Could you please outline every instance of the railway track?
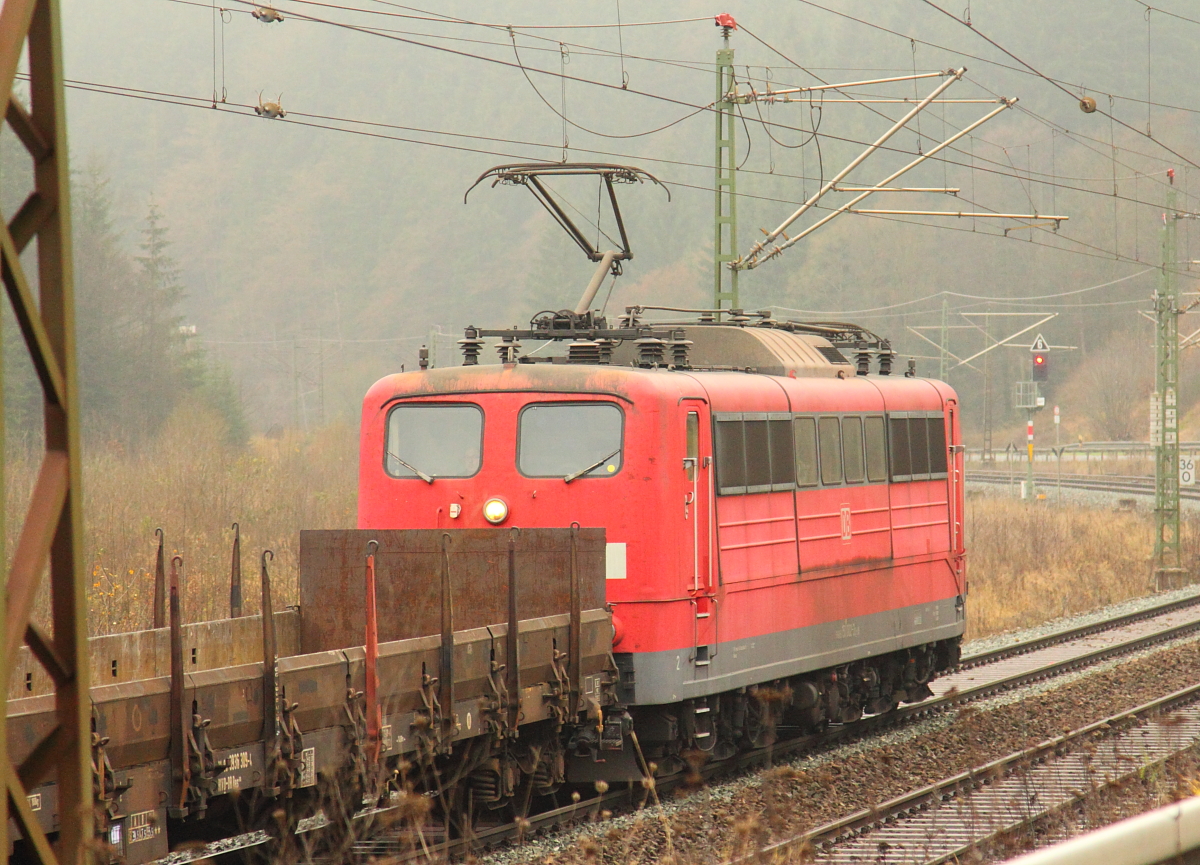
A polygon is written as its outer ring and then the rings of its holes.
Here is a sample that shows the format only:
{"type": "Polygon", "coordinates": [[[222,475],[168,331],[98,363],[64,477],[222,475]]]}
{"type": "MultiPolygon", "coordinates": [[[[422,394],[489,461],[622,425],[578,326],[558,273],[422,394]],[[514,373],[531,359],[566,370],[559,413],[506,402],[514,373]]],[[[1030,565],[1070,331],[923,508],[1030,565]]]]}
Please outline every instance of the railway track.
{"type": "MultiPolygon", "coordinates": [[[[1060,477],[1053,473],[1039,473],[1034,475],[1035,487],[1043,491],[1059,487],[1074,489],[1153,496],[1155,491],[1153,478],[1141,476],[1105,475],[1082,475],[1064,474],[1060,477]]],[[[992,470],[975,470],[967,473],[965,481],[1018,486],[1025,478],[1024,472],[1018,472],[1010,476],[1008,472],[992,470]]],[[[1200,488],[1180,486],[1180,496],[1184,499],[1200,500],[1200,488]]]]}
{"type": "Polygon", "coordinates": [[[846,865],[871,861],[928,865],[958,860],[973,849],[1008,838],[1028,826],[1200,744],[1200,685],[1195,685],[1025,749],[767,847],[728,864],[737,865],[758,857],[806,857],[804,861],[846,865]]]}
{"type": "MultiPolygon", "coordinates": [[[[771,746],[742,753],[735,758],[700,768],[705,780],[777,761],[797,753],[822,751],[1018,687],[1083,668],[1200,630],[1200,594],[1092,624],[1066,629],[1006,647],[965,657],[958,671],[933,682],[934,696],[925,701],[813,735],[792,736],[771,746]]],[[[478,829],[470,840],[430,843],[414,851],[411,833],[382,834],[354,844],[352,855],[362,863],[378,857],[429,853],[451,857],[466,852],[468,847],[490,847],[595,816],[603,810],[617,810],[646,803],[647,791],[619,789],[529,816],[527,820],[478,829]]],[[[658,780],[657,793],[667,793],[685,780],[679,777],[658,780]]],[[[361,816],[365,819],[387,815],[386,807],[361,816]]]]}

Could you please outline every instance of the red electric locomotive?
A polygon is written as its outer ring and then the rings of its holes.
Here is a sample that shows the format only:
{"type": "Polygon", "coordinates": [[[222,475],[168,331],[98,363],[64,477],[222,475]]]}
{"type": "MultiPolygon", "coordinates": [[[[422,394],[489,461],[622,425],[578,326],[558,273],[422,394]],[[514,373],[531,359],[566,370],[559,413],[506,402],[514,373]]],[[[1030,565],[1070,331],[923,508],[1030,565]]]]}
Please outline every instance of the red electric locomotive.
{"type": "Polygon", "coordinates": [[[964,622],[963,470],[956,394],[944,382],[893,374],[889,343],[855,324],[778,321],[768,312],[696,310],[698,321],[647,321],[645,314],[681,311],[631,306],[614,326],[590,307],[603,278],[631,256],[612,184],[655,180],[637,169],[607,165],[520,165],[495,168],[480,177],[529,189],[598,266],[576,309],[538,315],[525,330],[466,329],[463,366],[394,374],[377,382],[365,396],[361,426],[360,529],[601,526],[607,531],[606,582],[616,680],[603,736],[613,748],[613,697],[623,733],[633,728],[645,753],[638,761],[627,745],[597,761],[596,743],[576,742],[569,780],[638,778],[648,758],[663,772],[678,771],[689,748],[721,760],[741,747],[768,744],[781,723],[811,730],[928,697],[931,677],[957,664],[964,622]],[[607,188],[620,238],[620,251],[601,252],[574,225],[545,183],[548,177],[596,175],[607,188]],[[492,337],[501,363],[481,366],[478,356],[492,337]],[[536,351],[521,357],[522,340],[540,342],[536,351]]]}
{"type": "MultiPolygon", "coordinates": [[[[601,526],[607,530],[607,600],[613,612],[613,656],[619,671],[619,701],[630,708],[641,742],[663,766],[687,746],[727,756],[739,741],[764,742],[780,722],[818,727],[927,697],[930,678],[956,663],[964,622],[965,573],[962,528],[962,463],[956,395],[943,382],[891,374],[887,345],[849,325],[809,325],[774,321],[765,312],[735,321],[646,326],[634,308],[614,330],[591,314],[546,316],[516,338],[570,340],[563,355],[517,357],[514,332],[467,330],[465,366],[389,375],[366,394],[362,417],[359,524],[362,529],[601,526]],[[484,335],[501,335],[502,364],[475,363],[484,335]],[[754,699],[768,685],[787,699],[754,699]],[[852,363],[837,345],[862,346],[852,363]]],[[[636,764],[610,760],[598,771],[605,777],[638,775],[636,764]]]]}

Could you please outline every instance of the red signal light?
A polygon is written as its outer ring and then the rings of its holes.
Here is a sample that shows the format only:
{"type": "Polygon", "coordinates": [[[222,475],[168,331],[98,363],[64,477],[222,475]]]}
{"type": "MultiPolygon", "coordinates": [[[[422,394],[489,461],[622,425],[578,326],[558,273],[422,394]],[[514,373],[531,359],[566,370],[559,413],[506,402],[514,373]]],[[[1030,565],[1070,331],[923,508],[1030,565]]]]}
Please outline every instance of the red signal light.
{"type": "Polygon", "coordinates": [[[1035,355],[1034,360],[1035,365],[1043,365],[1045,362],[1045,356],[1038,354],[1040,355],[1035,355]]]}
{"type": "Polygon", "coordinates": [[[1032,358],[1032,381],[1047,381],[1049,369],[1048,358],[1046,354],[1038,352],[1034,354],[1032,358]]]}

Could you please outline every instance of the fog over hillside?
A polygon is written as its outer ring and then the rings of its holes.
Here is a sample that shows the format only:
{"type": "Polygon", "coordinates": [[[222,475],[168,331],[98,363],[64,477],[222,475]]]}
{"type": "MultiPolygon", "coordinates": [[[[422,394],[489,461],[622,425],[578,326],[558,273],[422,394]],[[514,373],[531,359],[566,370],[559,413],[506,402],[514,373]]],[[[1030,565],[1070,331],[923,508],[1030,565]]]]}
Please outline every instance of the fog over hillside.
{"type": "MultiPolygon", "coordinates": [[[[1083,366],[1107,344],[1149,369],[1150,326],[1124,301],[1149,298],[1158,261],[1167,167],[1175,167],[1180,207],[1197,209],[1198,171],[1137,131],[1196,161],[1199,109],[1192,86],[1200,26],[1146,10],[1131,0],[969,3],[973,26],[1046,75],[1073,83],[1066,94],[921,0],[897,3],[826,2],[828,6],[904,36],[845,19],[806,2],[759,2],[718,8],[693,2],[625,2],[622,28],[527,29],[521,25],[616,24],[617,3],[444,2],[424,11],[383,1],[276,3],[285,21],[261,24],[240,1],[222,10],[198,0],[63,0],[67,79],[142,90],[160,102],[73,89],[68,95],[72,158],[110,181],[113,219],[133,251],[150,203],[156,203],[168,231],[186,296],[178,310],[209,358],[228,367],[253,428],[354,417],[363,392],[375,378],[412,365],[434,327],[448,335],[436,341],[439,364],[459,362],[453,343],[465,324],[516,325],[541,309],[574,305],[592,267],[524,190],[477,188],[464,205],[463,192],[488,167],[504,162],[563,159],[565,109],[568,158],[635,164],[665,181],[672,197],[649,185],[620,190],[634,253],[608,304],[611,313],[633,302],[710,306],[712,275],[714,12],[731,12],[745,28],[732,36],[739,77],[771,78],[773,88],[968,67],[946,97],[1021,99],[947,156],[933,159],[902,181],[911,186],[961,187],[961,196],[876,196],[864,207],[1069,214],[1058,235],[997,220],[845,216],[741,280],[743,306],[841,312],[872,309],[948,291],[989,297],[1051,295],[1141,274],[1102,290],[1048,300],[1043,306],[991,306],[992,310],[1062,313],[1041,329],[1051,342],[1079,348],[1055,356],[1055,397],[1070,422],[1090,411],[1083,366]],[[1085,92],[1136,132],[1083,112],[1077,99],[1085,92]],[[258,117],[249,106],[279,99],[288,116],[277,120],[258,117]],[[228,100],[217,109],[169,104],[179,96],[228,100]],[[515,25],[513,31],[432,20],[447,17],[515,25]],[[570,81],[513,65],[565,73],[570,81]]],[[[895,103],[871,107],[835,102],[743,107],[739,176],[741,249],[789,213],[905,110],[895,103]]],[[[991,108],[983,104],[936,105],[849,179],[858,185],[874,182],[991,108]]],[[[907,327],[941,324],[940,297],[902,308],[905,315],[845,312],[891,337],[904,354],[936,354],[907,327]]],[[[1028,352],[1006,348],[995,352],[990,371],[997,425],[1008,423],[1011,384],[1028,364],[1028,352]]],[[[948,297],[951,351],[963,358],[984,346],[958,313],[978,302],[948,297]]],[[[978,430],[983,368],[957,367],[950,381],[962,391],[970,430],[978,430]]],[[[855,91],[893,97],[926,95],[932,80],[855,91]]],[[[564,188],[578,210],[595,217],[595,188],[564,188]]],[[[988,326],[998,335],[1020,329],[997,317],[988,326]]],[[[1180,230],[1180,251],[1192,258],[1190,229],[1180,230]]],[[[936,375],[937,361],[919,359],[919,371],[936,375]]]]}

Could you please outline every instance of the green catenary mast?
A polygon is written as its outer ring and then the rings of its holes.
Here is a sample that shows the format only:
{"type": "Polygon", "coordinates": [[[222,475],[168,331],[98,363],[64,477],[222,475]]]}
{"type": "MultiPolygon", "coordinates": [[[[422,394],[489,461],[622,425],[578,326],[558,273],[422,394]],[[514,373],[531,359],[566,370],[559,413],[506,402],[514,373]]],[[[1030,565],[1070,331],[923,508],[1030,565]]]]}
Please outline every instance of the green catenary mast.
{"type": "Polygon", "coordinates": [[[1181,576],[1178,419],[1179,345],[1178,323],[1179,315],[1176,274],[1176,223],[1179,216],[1175,208],[1174,171],[1169,171],[1171,186],[1168,192],[1164,217],[1160,287],[1154,298],[1157,327],[1156,344],[1156,398],[1152,407],[1154,415],[1152,432],[1154,437],[1156,494],[1155,505],[1156,524],[1154,570],[1155,586],[1160,589],[1174,585],[1181,576]]]}
{"type": "Polygon", "coordinates": [[[730,34],[737,26],[732,16],[723,14],[716,16],[716,24],[722,29],[723,47],[716,53],[716,96],[714,111],[716,121],[714,255],[714,309],[739,308],[738,271],[728,266],[738,257],[736,182],[735,120],[735,103],[727,98],[734,88],[734,51],[730,46],[730,34]]]}

